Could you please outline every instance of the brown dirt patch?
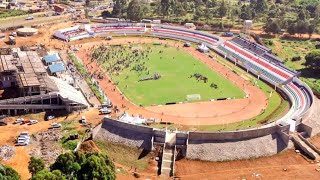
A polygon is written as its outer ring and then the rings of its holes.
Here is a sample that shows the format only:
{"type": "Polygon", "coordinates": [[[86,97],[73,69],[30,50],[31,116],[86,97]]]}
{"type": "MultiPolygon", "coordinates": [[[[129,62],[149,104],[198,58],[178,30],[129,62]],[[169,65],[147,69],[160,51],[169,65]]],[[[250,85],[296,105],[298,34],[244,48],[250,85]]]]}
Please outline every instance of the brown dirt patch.
{"type": "Polygon", "coordinates": [[[89,152],[100,152],[99,148],[98,148],[92,140],[88,140],[90,141],[86,141],[82,143],[80,147],[80,151],[89,152]]]}
{"type": "Polygon", "coordinates": [[[251,179],[256,179],[253,173],[260,174],[263,179],[320,179],[320,172],[314,170],[320,166],[316,164],[312,164],[296,153],[292,150],[287,151],[270,157],[264,157],[256,159],[250,160],[244,160],[225,162],[208,162],[188,160],[184,159],[176,162],[176,175],[184,179],[251,179]]]}
{"type": "MultiPolygon", "coordinates": [[[[212,69],[231,81],[237,86],[245,91],[245,93],[249,95],[249,98],[220,101],[193,103],[179,104],[167,106],[158,106],[140,107],[128,101],[114,84],[109,82],[109,78],[105,75],[103,80],[98,80],[101,87],[116,106],[120,107],[120,111],[125,111],[131,114],[139,114],[146,118],[156,118],[165,121],[183,125],[215,125],[236,122],[252,118],[260,114],[267,105],[267,98],[261,90],[251,84],[243,78],[230,71],[231,70],[210,58],[206,55],[197,51],[195,48],[183,49],[198,59],[212,69]]],[[[85,43],[81,45],[82,47],[76,56],[80,57],[91,74],[103,72],[103,69],[99,67],[95,61],[91,62],[91,60],[88,56],[88,52],[89,48],[95,45],[104,43],[108,44],[149,43],[164,43],[181,48],[182,48],[182,44],[176,42],[147,38],[139,38],[130,37],[123,39],[125,38],[114,39],[108,42],[104,41],[85,43]]]]}

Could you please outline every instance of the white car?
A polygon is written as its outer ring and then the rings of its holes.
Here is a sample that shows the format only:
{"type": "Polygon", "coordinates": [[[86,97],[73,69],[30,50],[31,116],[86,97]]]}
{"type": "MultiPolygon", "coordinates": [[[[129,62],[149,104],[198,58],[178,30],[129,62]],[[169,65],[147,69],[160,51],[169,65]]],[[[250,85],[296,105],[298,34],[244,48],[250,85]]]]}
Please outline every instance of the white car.
{"type": "Polygon", "coordinates": [[[18,140],[17,145],[21,146],[25,146],[29,144],[29,141],[19,141],[18,140]]]}
{"type": "Polygon", "coordinates": [[[36,120],[30,120],[29,125],[35,124],[39,122],[36,120]]]}
{"type": "Polygon", "coordinates": [[[29,136],[29,133],[27,132],[21,132],[19,136],[29,136]]]}
{"type": "Polygon", "coordinates": [[[55,118],[55,116],[49,116],[48,115],[47,120],[51,120],[55,118]]]}
{"type": "Polygon", "coordinates": [[[25,20],[33,20],[35,18],[32,16],[28,16],[30,17],[25,18],[25,20]]]}
{"type": "Polygon", "coordinates": [[[19,118],[15,120],[14,124],[18,124],[24,121],[24,119],[23,118],[19,118]]]}
{"type": "Polygon", "coordinates": [[[51,123],[51,128],[61,128],[61,124],[59,123],[53,123],[52,125],[51,123]]]}
{"type": "Polygon", "coordinates": [[[103,108],[99,110],[101,114],[110,114],[111,113],[111,109],[107,108],[103,108]]]}

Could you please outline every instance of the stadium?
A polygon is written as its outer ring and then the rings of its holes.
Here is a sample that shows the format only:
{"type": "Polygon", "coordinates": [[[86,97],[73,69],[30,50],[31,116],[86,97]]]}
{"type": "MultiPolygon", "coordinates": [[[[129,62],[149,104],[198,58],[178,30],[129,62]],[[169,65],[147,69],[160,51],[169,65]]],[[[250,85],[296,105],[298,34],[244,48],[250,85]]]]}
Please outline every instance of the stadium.
{"type": "MultiPolygon", "coordinates": [[[[89,38],[112,36],[120,36],[122,40],[115,39],[115,44],[155,44],[159,42],[177,49],[181,48],[181,41],[202,44],[198,47],[206,47],[215,52],[228,61],[250,74],[254,75],[279,93],[283,98],[289,102],[289,108],[271,122],[264,123],[259,126],[217,132],[203,131],[172,131],[137,124],[122,120],[117,121],[106,117],[101,125],[94,129],[93,137],[111,141],[152,151],[155,146],[162,146],[164,151],[162,159],[169,163],[162,163],[161,174],[174,174],[174,164],[177,154],[187,158],[209,161],[221,161],[239,159],[248,159],[263,156],[269,156],[280,152],[287,148],[292,147],[290,133],[305,131],[309,136],[313,135],[312,125],[308,121],[314,102],[312,90],[303,82],[299,78],[299,73],[285,66],[283,62],[272,54],[271,50],[248,39],[240,36],[236,37],[231,40],[226,40],[205,32],[165,25],[137,23],[114,23],[112,24],[88,24],[60,30],[55,33],[53,37],[69,42],[89,38]],[[139,38],[134,42],[125,42],[131,35],[139,38]],[[163,40],[154,40],[159,37],[163,40]]],[[[231,111],[226,110],[226,114],[214,116],[210,111],[213,104],[222,107],[230,101],[233,105],[237,98],[233,99],[229,96],[222,99],[218,97],[209,102],[200,102],[186,103],[178,101],[171,101],[163,102],[158,106],[136,105],[134,101],[130,105],[129,113],[139,112],[144,118],[157,118],[169,123],[187,125],[194,125],[227,124],[246,120],[248,117],[241,117],[231,111]],[[191,109],[195,109],[198,104],[204,115],[191,113],[186,112],[191,109]],[[183,109],[184,106],[193,106],[182,112],[172,112],[176,109],[183,109]]],[[[259,97],[258,91],[248,91],[250,86],[246,87],[237,73],[225,73],[225,77],[239,88],[243,88],[246,95],[243,101],[248,99],[253,107],[240,109],[238,114],[258,115],[264,107],[259,105],[265,101],[255,102],[255,95],[259,97]]],[[[115,88],[126,95],[115,97],[105,92],[112,101],[120,102],[125,98],[126,102],[133,100],[125,93],[120,81],[120,86],[115,88]]],[[[215,57],[209,54],[202,54],[200,59],[209,59],[213,61],[215,57]]],[[[225,67],[213,64],[213,69],[220,68],[223,73],[225,67]]],[[[88,49],[84,54],[90,53],[92,44],[83,47],[88,49]]],[[[108,81],[100,81],[101,86],[110,85],[102,83],[108,81]]],[[[215,62],[201,61],[209,65],[215,62]]],[[[114,40],[104,43],[112,44],[114,40]]],[[[81,59],[87,57],[82,55],[81,59]]]]}

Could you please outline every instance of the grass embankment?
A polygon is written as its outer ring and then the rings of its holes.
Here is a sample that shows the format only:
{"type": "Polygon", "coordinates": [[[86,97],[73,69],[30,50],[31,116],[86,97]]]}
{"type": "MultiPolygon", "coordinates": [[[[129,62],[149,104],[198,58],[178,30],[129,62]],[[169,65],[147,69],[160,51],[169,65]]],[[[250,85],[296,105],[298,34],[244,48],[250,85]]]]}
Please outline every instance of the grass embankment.
{"type": "Polygon", "coordinates": [[[272,49],[273,53],[275,53],[280,59],[284,60],[286,66],[301,72],[301,77],[300,79],[306,83],[313,89],[318,92],[320,92],[320,75],[319,71],[309,68],[304,65],[305,61],[305,57],[307,53],[311,51],[316,49],[315,46],[319,42],[315,41],[308,40],[302,39],[288,39],[273,38],[269,39],[265,39],[265,43],[268,47],[272,49]],[[297,57],[300,56],[302,60],[293,61],[292,59],[293,57],[297,57]]]}
{"type": "MultiPolygon", "coordinates": [[[[227,131],[243,129],[257,127],[264,123],[271,122],[284,112],[289,107],[289,102],[285,101],[279,94],[275,92],[273,88],[268,85],[260,80],[249,74],[240,68],[218,56],[217,61],[231,68],[233,72],[246,77],[248,79],[254,84],[256,81],[256,86],[260,88],[264,92],[268,98],[268,103],[267,107],[264,112],[253,118],[246,120],[240,122],[222,125],[211,125],[189,126],[182,126],[174,124],[167,127],[173,129],[177,128],[187,130],[210,131],[227,131]],[[274,93],[270,96],[271,91],[274,93]]],[[[153,127],[162,128],[166,126],[158,124],[153,127]]]]}
{"type": "Polygon", "coordinates": [[[126,45],[118,46],[109,46],[108,50],[102,49],[100,54],[97,52],[97,60],[109,75],[114,83],[115,82],[128,99],[136,104],[146,106],[156,104],[165,104],[171,102],[181,102],[186,101],[187,95],[198,94],[201,96],[201,101],[206,101],[211,99],[226,98],[242,98],[246,95],[242,90],[216,72],[212,71],[208,66],[196,59],[191,55],[182,50],[172,47],[164,45],[134,45],[134,47],[130,47],[126,45]],[[157,80],[138,81],[143,78],[153,77],[157,72],[161,77],[157,80]],[[193,76],[198,73],[209,79],[206,83],[202,80],[198,80],[193,76]],[[114,71],[117,67],[120,70],[114,71]],[[213,84],[217,86],[210,86],[213,84]]]}
{"type": "Polygon", "coordinates": [[[69,58],[71,59],[75,66],[77,70],[85,79],[90,88],[97,98],[101,103],[105,101],[103,94],[101,94],[99,90],[97,85],[91,81],[90,76],[90,74],[88,73],[83,65],[84,64],[81,64],[73,54],[69,54],[69,58]]]}
{"type": "Polygon", "coordinates": [[[107,156],[111,158],[115,162],[127,167],[132,167],[132,169],[138,168],[137,169],[142,171],[146,169],[147,168],[149,156],[148,155],[142,158],[139,158],[140,155],[142,151],[136,148],[129,147],[121,144],[111,143],[113,142],[102,141],[95,139],[94,141],[95,143],[102,152],[107,154],[107,156]]]}
{"type": "Polygon", "coordinates": [[[77,144],[82,137],[85,133],[85,129],[77,129],[77,125],[79,124],[78,120],[69,120],[61,122],[62,128],[62,136],[63,136],[60,140],[60,142],[63,148],[69,150],[73,150],[76,148],[77,144]],[[73,140],[69,139],[69,135],[79,134],[79,139],[75,139],[73,140]]]}
{"type": "Polygon", "coordinates": [[[19,10],[11,10],[3,9],[1,10],[0,11],[0,19],[2,18],[6,18],[11,17],[25,15],[29,13],[27,11],[19,10]]]}

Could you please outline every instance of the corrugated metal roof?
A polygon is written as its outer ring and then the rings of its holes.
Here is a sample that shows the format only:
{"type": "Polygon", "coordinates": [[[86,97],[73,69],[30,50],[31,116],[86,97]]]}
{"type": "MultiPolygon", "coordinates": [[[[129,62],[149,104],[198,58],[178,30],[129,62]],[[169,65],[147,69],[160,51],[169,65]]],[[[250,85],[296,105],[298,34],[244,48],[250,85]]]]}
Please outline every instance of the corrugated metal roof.
{"type": "Polygon", "coordinates": [[[51,73],[53,73],[65,71],[65,69],[64,64],[60,63],[55,63],[57,64],[50,65],[48,66],[51,73]]]}
{"type": "Polygon", "coordinates": [[[60,60],[61,59],[59,55],[56,53],[57,54],[53,54],[45,56],[44,57],[44,61],[47,63],[55,62],[60,60]]]}

